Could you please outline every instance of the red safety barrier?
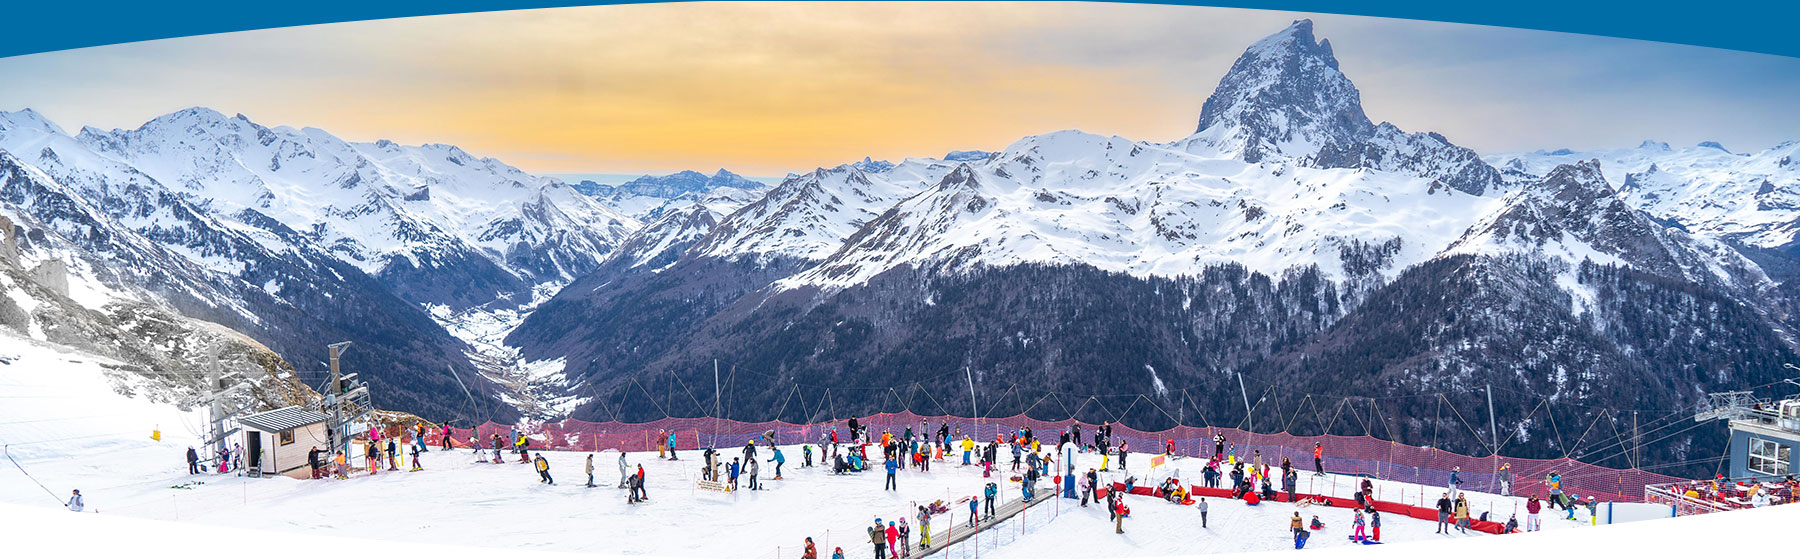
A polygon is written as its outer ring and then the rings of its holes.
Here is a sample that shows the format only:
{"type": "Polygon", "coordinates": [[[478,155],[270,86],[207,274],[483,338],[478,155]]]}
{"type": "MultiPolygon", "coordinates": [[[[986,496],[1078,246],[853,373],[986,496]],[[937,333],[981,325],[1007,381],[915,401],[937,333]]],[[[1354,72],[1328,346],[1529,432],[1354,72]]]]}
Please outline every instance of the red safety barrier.
{"type": "MultiPolygon", "coordinates": [[[[1279,464],[1284,457],[1301,468],[1311,468],[1313,443],[1323,443],[1325,470],[1336,473],[1371,476],[1378,479],[1443,487],[1452,469],[1460,467],[1464,490],[1497,493],[1504,481],[1510,481],[1513,495],[1549,495],[1544,479],[1551,472],[1561,473],[1564,491],[1604,501],[1642,501],[1645,485],[1678,482],[1680,478],[1634,469],[1611,469],[1566,458],[1536,459],[1497,456],[1475,457],[1364,436],[1303,436],[1284,433],[1264,434],[1229,428],[1184,426],[1156,432],[1145,432],[1114,424],[1114,440],[1141,450],[1160,450],[1173,439],[1175,456],[1212,456],[1214,435],[1222,433],[1240,458],[1260,450],[1266,464],[1279,464]]],[[[673,433],[679,450],[688,451],[701,447],[734,448],[753,440],[761,445],[763,433],[772,433],[778,444],[819,443],[835,431],[841,443],[850,439],[844,422],[801,425],[782,422],[749,422],[704,418],[670,418],[644,423],[566,421],[530,424],[527,429],[531,449],[654,451],[673,433]]],[[[898,435],[909,427],[936,437],[938,426],[948,424],[954,434],[970,436],[978,442],[992,441],[996,435],[1030,427],[1039,438],[1053,443],[1072,424],[1067,421],[1045,421],[1022,416],[977,419],[949,416],[923,416],[906,412],[877,414],[858,420],[873,433],[890,432],[898,435]]],[[[493,433],[506,439],[514,426],[487,423],[474,429],[453,428],[454,439],[466,445],[471,435],[481,436],[484,449],[490,446],[493,433]]],[[[1089,443],[1094,425],[1082,423],[1082,444],[1089,443]]]]}

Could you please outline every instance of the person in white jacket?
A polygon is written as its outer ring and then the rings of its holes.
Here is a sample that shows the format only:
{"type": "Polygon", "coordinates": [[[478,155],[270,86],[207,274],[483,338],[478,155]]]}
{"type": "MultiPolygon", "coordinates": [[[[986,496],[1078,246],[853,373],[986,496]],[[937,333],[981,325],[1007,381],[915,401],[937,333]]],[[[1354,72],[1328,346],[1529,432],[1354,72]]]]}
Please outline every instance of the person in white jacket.
{"type": "Polygon", "coordinates": [[[627,462],[626,453],[621,452],[618,461],[618,465],[621,476],[618,488],[629,488],[628,480],[630,475],[629,466],[627,462]]]}
{"type": "Polygon", "coordinates": [[[84,500],[78,489],[72,491],[72,496],[65,505],[73,512],[82,512],[84,508],[84,500]]]}

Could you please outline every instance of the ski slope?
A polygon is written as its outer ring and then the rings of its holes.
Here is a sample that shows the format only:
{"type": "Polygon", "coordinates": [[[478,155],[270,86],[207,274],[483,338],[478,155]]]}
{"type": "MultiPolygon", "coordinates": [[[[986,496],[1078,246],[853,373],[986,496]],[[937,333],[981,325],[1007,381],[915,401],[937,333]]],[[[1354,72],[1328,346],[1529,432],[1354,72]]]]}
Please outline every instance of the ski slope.
{"type": "MultiPolygon", "coordinates": [[[[583,452],[547,452],[557,486],[542,485],[528,465],[477,463],[470,450],[432,451],[421,457],[425,470],[359,474],[347,480],[246,479],[227,474],[186,475],[183,454],[200,430],[202,415],[116,393],[99,360],[72,351],[0,336],[0,436],[21,466],[49,489],[41,489],[9,463],[0,474],[0,516],[75,519],[81,525],[122,518],[181,522],[154,533],[187,536],[183,542],[230,542],[234,539],[263,539],[262,530],[302,534],[308,540],[329,537],[593,554],[699,557],[797,557],[804,537],[814,537],[824,558],[841,546],[851,558],[873,556],[863,529],[877,517],[890,520],[913,513],[916,504],[945,499],[953,515],[934,519],[934,534],[967,520],[967,506],[956,501],[974,494],[988,481],[1000,481],[1004,499],[1018,500],[1018,486],[999,475],[988,480],[953,456],[926,472],[902,471],[896,492],[881,491],[882,477],[876,472],[837,476],[820,468],[802,469],[799,446],[786,447],[785,480],[765,480],[766,491],[720,494],[693,490],[700,454],[684,449],[681,461],[658,460],[655,453],[630,453],[629,464],[647,469],[649,502],[626,505],[615,453],[595,453],[597,488],[584,488],[583,452]],[[77,515],[55,509],[74,487],[83,490],[90,513],[77,515]],[[148,438],[157,426],[164,431],[161,443],[148,438]]],[[[1201,529],[1197,509],[1132,495],[1125,535],[1116,535],[1103,510],[1055,498],[944,554],[948,557],[1095,557],[1235,553],[1291,549],[1287,524],[1295,506],[1270,502],[1254,508],[1232,500],[1212,500],[1209,528],[1201,529]]],[[[1486,544],[1520,536],[1433,535],[1434,523],[1387,514],[1383,529],[1387,543],[1482,538],[1486,544]]],[[[1316,506],[1299,509],[1304,517],[1319,516],[1329,527],[1315,533],[1307,548],[1372,548],[1349,543],[1350,511],[1316,506]]],[[[1153,485],[1169,475],[1198,480],[1199,461],[1181,458],[1151,472],[1145,455],[1132,457],[1138,483],[1153,485]]],[[[1396,501],[1434,500],[1441,490],[1408,484],[1378,483],[1381,498],[1396,501]]],[[[1354,478],[1301,476],[1300,489],[1348,497],[1354,478]]],[[[1471,493],[1472,511],[1496,510],[1501,520],[1520,504],[1517,499],[1471,493]]],[[[1546,518],[1546,530],[1586,527],[1585,512],[1577,522],[1546,518]]],[[[1077,469],[1099,466],[1094,455],[1081,455],[1077,469]]],[[[1115,470],[1104,477],[1121,482],[1126,474],[1115,470]]],[[[721,442],[727,458],[742,453],[721,442]]]]}

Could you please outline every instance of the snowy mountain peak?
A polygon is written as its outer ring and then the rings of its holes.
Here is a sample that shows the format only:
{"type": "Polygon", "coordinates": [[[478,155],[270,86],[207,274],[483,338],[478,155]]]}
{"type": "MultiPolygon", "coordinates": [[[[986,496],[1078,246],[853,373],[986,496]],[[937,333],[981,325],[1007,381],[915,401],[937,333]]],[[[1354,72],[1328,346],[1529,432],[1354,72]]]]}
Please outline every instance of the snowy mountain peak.
{"type": "Polygon", "coordinates": [[[1311,155],[1324,146],[1345,146],[1369,135],[1374,127],[1362,109],[1359,91],[1339,70],[1339,64],[1328,42],[1315,40],[1311,20],[1299,20],[1285,29],[1253,44],[1239,57],[1204,104],[1196,133],[1208,133],[1220,149],[1254,163],[1276,153],[1299,157],[1311,155]]]}
{"type": "Polygon", "coordinates": [[[1663,142],[1652,140],[1644,140],[1637,148],[1644,150],[1669,151],[1671,150],[1670,145],[1665,142],[1663,142]]]}
{"type": "Polygon", "coordinates": [[[0,111],[0,132],[9,132],[25,130],[53,133],[59,135],[64,134],[62,129],[46,118],[42,114],[31,108],[26,108],[21,110],[10,112],[0,111]]]}

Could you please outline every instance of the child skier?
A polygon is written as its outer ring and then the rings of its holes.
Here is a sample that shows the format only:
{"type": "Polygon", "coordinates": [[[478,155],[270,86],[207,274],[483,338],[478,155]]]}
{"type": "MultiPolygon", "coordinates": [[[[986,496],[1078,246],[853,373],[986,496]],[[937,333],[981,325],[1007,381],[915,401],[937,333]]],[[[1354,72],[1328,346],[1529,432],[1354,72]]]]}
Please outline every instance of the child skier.
{"type": "Polygon", "coordinates": [[[539,473],[541,477],[541,481],[545,484],[550,485],[554,485],[553,479],[548,471],[549,469],[547,461],[540,452],[536,456],[533,462],[535,468],[539,473]]]}
{"type": "Polygon", "coordinates": [[[981,500],[981,495],[975,495],[970,497],[969,506],[970,515],[967,526],[972,528],[978,526],[978,510],[981,500]]]}

